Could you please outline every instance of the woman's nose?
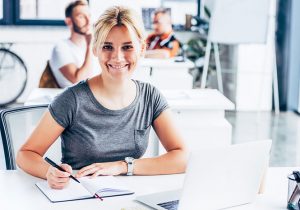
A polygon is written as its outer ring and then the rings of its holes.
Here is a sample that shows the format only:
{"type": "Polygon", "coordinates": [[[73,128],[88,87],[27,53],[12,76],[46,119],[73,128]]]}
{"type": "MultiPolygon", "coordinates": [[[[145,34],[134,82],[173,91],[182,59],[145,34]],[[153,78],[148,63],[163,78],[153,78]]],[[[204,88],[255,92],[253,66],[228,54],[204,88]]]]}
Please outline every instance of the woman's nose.
{"type": "Polygon", "coordinates": [[[112,58],[118,61],[125,59],[124,58],[124,54],[122,50],[123,49],[115,49],[113,52],[112,58]]]}

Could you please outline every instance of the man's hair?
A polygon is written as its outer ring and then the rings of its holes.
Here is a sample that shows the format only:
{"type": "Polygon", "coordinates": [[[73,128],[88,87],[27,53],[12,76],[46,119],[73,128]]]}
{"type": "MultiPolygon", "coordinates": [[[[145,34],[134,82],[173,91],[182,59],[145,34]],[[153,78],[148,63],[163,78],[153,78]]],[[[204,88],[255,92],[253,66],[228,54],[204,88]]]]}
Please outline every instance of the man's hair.
{"type": "Polygon", "coordinates": [[[88,6],[88,2],[85,0],[77,0],[73,2],[72,2],[66,7],[65,12],[65,17],[71,17],[72,15],[73,9],[78,6],[80,5],[81,6],[88,6]]]}

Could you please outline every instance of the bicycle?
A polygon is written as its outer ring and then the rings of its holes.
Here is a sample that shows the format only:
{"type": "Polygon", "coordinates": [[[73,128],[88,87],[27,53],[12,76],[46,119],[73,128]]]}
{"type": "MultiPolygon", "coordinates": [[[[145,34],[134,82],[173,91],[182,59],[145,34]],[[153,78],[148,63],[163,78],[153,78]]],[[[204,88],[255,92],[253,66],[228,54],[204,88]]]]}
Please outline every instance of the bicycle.
{"type": "Polygon", "coordinates": [[[22,94],[26,86],[27,82],[27,68],[23,60],[15,53],[10,50],[12,43],[2,44],[0,46],[0,107],[6,106],[16,101],[18,97],[22,94]]]}

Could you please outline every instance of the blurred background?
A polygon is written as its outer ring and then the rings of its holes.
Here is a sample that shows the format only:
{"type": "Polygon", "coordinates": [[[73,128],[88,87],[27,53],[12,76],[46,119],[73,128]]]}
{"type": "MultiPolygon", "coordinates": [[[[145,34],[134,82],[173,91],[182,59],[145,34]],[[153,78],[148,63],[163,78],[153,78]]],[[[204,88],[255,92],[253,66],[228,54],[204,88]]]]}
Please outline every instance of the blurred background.
{"type": "MultiPolygon", "coordinates": [[[[233,143],[269,138],[273,139],[273,147],[271,159],[271,166],[296,166],[300,164],[300,156],[297,152],[300,147],[300,96],[300,56],[300,2],[296,0],[270,0],[270,6],[267,12],[269,20],[266,30],[266,43],[232,43],[220,42],[218,51],[222,68],[223,93],[235,106],[234,110],[226,111],[225,117],[232,126],[232,139],[233,143]],[[278,101],[274,100],[273,78],[276,73],[278,80],[278,101]],[[278,102],[280,113],[274,112],[276,103],[278,102]]],[[[0,97],[12,97],[12,101],[8,104],[3,103],[1,109],[12,107],[23,106],[34,89],[38,88],[40,78],[51,55],[53,47],[58,41],[68,38],[69,31],[64,22],[64,9],[71,0],[0,0],[0,58],[0,63],[4,61],[9,62],[8,50],[18,57],[20,69],[26,68],[27,72],[22,70],[16,71],[9,76],[5,76],[5,69],[0,67],[0,97]],[[16,97],[11,96],[17,92],[16,97]]],[[[169,9],[172,17],[173,29],[177,38],[182,44],[181,56],[187,57],[194,65],[187,70],[191,78],[190,87],[198,90],[201,86],[205,54],[211,23],[215,9],[217,0],[115,0],[104,1],[96,0],[88,0],[91,9],[92,21],[96,20],[105,9],[114,5],[125,5],[133,7],[142,16],[147,33],[151,34],[153,13],[156,9],[161,7],[169,9]]],[[[214,59],[215,50],[211,52],[207,80],[205,88],[219,89],[217,79],[216,63],[214,59]]],[[[222,28],[232,30],[239,29],[240,25],[234,25],[235,23],[223,23],[222,28]]],[[[245,27],[251,32],[258,29],[250,25],[245,27]]],[[[240,12],[239,24],[243,25],[243,12],[240,12]]],[[[235,9],[228,0],[227,7],[235,9]]],[[[256,19],[257,26],[264,20],[256,19]]],[[[193,123],[197,123],[197,119],[193,119],[193,123]]],[[[180,85],[180,80],[174,81],[180,85]]]]}

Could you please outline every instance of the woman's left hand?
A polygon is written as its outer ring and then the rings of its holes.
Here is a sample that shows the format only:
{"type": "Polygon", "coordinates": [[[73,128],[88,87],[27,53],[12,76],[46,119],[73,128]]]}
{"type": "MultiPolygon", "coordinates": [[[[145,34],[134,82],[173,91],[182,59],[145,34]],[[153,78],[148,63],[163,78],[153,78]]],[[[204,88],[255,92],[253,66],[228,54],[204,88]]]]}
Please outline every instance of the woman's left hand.
{"type": "Polygon", "coordinates": [[[75,176],[78,178],[89,175],[93,175],[91,176],[94,177],[101,175],[115,175],[126,174],[127,172],[127,164],[124,162],[126,161],[118,161],[114,162],[98,163],[96,163],[92,164],[83,168],[79,170],[75,176]]]}

